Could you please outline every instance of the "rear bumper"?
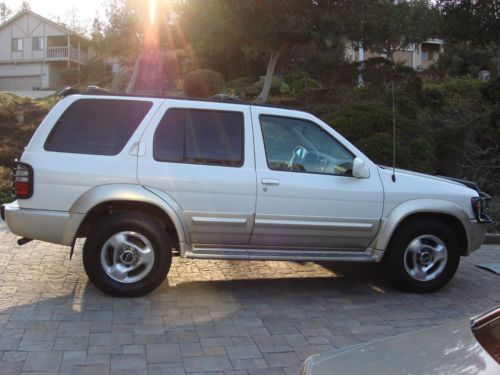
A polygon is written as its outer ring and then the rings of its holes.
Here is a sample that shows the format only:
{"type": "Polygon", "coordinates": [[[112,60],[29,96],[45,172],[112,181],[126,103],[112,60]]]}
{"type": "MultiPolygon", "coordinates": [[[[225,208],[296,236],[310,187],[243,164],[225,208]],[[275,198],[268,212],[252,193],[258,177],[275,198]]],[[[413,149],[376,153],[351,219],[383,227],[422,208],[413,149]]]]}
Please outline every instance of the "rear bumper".
{"type": "Polygon", "coordinates": [[[84,218],[84,214],[80,214],[58,211],[40,210],[20,208],[16,202],[2,206],[1,211],[2,219],[4,219],[11,232],[17,235],[28,238],[69,246],[71,245],[81,222],[84,218]]]}

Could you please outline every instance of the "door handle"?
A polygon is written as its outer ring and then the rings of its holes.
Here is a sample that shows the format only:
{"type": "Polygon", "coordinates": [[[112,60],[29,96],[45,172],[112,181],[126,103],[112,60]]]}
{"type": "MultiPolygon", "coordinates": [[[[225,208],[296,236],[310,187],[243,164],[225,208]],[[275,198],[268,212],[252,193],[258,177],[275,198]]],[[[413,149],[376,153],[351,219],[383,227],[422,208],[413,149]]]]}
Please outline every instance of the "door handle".
{"type": "Polygon", "coordinates": [[[262,184],[265,185],[279,185],[280,183],[281,182],[277,179],[273,179],[263,178],[261,181],[262,184]]]}

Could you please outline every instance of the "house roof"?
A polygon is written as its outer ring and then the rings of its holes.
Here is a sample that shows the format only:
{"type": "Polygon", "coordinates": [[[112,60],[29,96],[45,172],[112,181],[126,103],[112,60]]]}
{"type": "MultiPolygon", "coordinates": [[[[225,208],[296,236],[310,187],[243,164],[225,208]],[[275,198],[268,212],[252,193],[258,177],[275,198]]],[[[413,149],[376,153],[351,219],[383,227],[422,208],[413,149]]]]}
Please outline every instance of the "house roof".
{"type": "Polygon", "coordinates": [[[5,22],[0,25],[0,29],[1,29],[13,22],[22,16],[28,14],[34,17],[39,19],[39,20],[49,24],[65,33],[79,37],[87,40],[91,40],[88,37],[77,33],[71,30],[65,26],[50,20],[36,13],[29,9],[23,9],[5,22]]]}

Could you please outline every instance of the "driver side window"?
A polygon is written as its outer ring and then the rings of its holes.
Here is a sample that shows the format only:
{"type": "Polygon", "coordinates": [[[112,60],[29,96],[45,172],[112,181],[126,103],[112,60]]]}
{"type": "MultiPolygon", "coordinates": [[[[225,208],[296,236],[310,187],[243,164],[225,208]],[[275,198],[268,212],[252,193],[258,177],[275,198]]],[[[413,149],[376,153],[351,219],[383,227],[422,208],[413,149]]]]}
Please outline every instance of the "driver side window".
{"type": "Polygon", "coordinates": [[[329,134],[317,125],[311,122],[299,119],[265,115],[260,115],[260,121],[264,142],[268,167],[272,170],[295,172],[351,176],[354,157],[350,152],[329,134]]]}

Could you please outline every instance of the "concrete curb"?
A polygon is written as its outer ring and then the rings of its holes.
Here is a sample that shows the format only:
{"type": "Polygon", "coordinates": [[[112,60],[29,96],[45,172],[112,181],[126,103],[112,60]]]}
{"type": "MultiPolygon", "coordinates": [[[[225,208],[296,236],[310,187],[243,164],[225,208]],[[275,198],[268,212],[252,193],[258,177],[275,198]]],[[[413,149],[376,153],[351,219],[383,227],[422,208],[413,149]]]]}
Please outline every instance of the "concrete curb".
{"type": "Polygon", "coordinates": [[[483,244],[500,244],[500,234],[487,234],[485,237],[483,244]]]}

